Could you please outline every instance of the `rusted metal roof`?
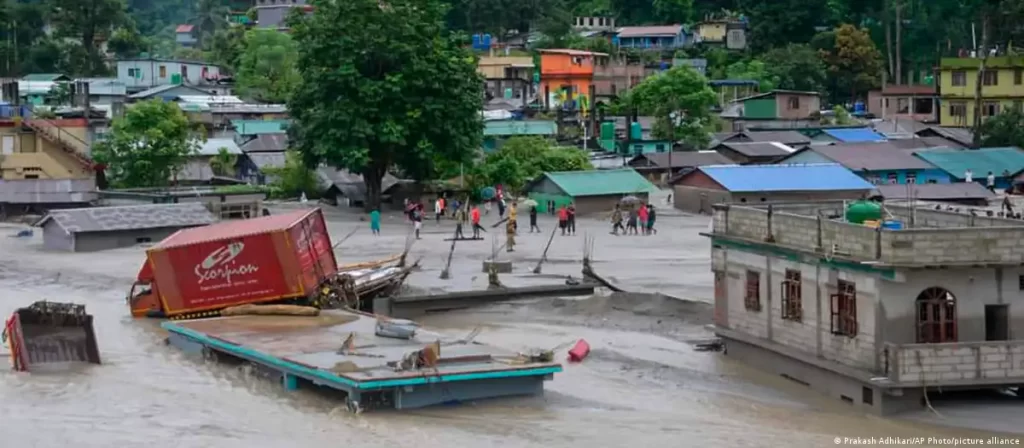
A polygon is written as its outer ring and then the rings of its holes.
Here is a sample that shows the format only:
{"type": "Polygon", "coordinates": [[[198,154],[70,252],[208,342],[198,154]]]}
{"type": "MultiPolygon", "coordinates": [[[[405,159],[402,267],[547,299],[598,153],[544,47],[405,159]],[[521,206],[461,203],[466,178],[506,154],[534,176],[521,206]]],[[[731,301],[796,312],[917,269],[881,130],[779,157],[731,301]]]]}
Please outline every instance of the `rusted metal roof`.
{"type": "Polygon", "coordinates": [[[711,165],[722,165],[733,164],[732,160],[714,151],[678,151],[670,153],[653,153],[637,155],[628,164],[637,169],[648,167],[671,168],[697,167],[711,165]]]}
{"type": "Polygon", "coordinates": [[[205,226],[217,221],[216,217],[200,202],[175,204],[154,204],[127,206],[101,207],[58,210],[52,212],[40,220],[36,225],[43,226],[50,222],[54,222],[69,233],[99,232],[164,228],[205,226]]]}
{"type": "Polygon", "coordinates": [[[902,170],[937,169],[934,165],[914,156],[911,151],[902,151],[887,145],[882,145],[870,143],[863,143],[858,145],[854,144],[815,147],[810,149],[854,171],[867,170],[902,170]]]}
{"type": "Polygon", "coordinates": [[[795,149],[779,142],[771,141],[766,142],[728,142],[720,143],[717,147],[724,147],[747,157],[782,157],[787,156],[795,152],[795,149]]]}
{"type": "Polygon", "coordinates": [[[629,38],[655,36],[676,36],[682,33],[683,29],[683,25],[669,25],[665,26],[643,26],[623,27],[618,29],[617,32],[619,38],[629,38]]]}

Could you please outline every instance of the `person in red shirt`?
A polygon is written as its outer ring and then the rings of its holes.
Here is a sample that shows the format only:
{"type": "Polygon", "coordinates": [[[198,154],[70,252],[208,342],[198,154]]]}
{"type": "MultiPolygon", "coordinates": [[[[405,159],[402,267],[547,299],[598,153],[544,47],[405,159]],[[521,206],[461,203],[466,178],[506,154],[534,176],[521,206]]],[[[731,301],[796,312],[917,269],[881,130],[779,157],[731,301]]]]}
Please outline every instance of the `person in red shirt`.
{"type": "Polygon", "coordinates": [[[562,236],[566,235],[567,227],[568,223],[569,215],[567,208],[563,205],[558,211],[558,216],[559,226],[561,230],[562,236]]]}
{"type": "Polygon", "coordinates": [[[648,210],[645,204],[641,203],[639,207],[638,213],[639,221],[640,221],[639,226],[641,233],[645,235],[647,234],[647,230],[648,210]]]}
{"type": "Polygon", "coordinates": [[[480,239],[480,232],[481,228],[480,223],[480,211],[478,205],[474,205],[472,209],[470,214],[473,227],[473,238],[480,239]]]}

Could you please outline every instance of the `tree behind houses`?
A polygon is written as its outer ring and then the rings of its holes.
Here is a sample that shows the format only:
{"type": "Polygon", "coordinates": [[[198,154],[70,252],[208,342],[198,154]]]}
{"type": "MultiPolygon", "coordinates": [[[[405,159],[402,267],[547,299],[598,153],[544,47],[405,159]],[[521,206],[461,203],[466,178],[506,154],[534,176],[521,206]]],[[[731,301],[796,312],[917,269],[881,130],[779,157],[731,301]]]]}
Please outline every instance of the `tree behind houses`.
{"type": "Polygon", "coordinates": [[[439,0],[351,0],[347,1],[313,0],[316,14],[293,22],[293,34],[299,50],[298,66],[301,79],[288,104],[294,122],[290,130],[307,166],[316,166],[320,163],[362,174],[367,190],[367,207],[378,207],[380,199],[382,177],[389,170],[398,168],[405,177],[429,179],[435,172],[434,160],[443,158],[453,163],[470,162],[482,141],[482,78],[477,74],[474,57],[444,28],[445,3],[439,0]]]}
{"type": "Polygon", "coordinates": [[[170,181],[186,164],[188,157],[196,153],[200,145],[201,138],[177,104],[156,99],[137,104],[128,109],[124,117],[114,121],[112,130],[107,139],[95,145],[93,149],[93,156],[98,163],[104,165],[107,180],[114,186],[122,188],[167,186],[170,181]]]}

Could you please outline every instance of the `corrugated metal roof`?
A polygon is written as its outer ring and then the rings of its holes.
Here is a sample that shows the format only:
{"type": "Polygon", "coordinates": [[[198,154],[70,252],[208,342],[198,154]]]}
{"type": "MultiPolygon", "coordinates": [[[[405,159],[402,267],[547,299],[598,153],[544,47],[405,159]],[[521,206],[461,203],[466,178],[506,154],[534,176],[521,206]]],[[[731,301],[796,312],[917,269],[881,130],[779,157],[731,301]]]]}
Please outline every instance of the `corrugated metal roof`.
{"type": "Polygon", "coordinates": [[[219,154],[221,148],[225,148],[230,154],[238,155],[242,154],[242,151],[234,140],[230,138],[210,138],[203,143],[199,149],[197,155],[204,156],[214,156],[219,154]]]}
{"type": "Polygon", "coordinates": [[[213,95],[179,95],[178,99],[183,102],[192,103],[213,105],[226,104],[245,104],[242,100],[236,96],[226,95],[219,96],[213,95]]]}
{"type": "Polygon", "coordinates": [[[190,33],[194,30],[194,25],[188,24],[181,24],[183,25],[178,25],[175,30],[176,33],[190,33]]]}
{"type": "Polygon", "coordinates": [[[231,123],[238,135],[246,136],[263,134],[284,133],[289,123],[288,120],[231,120],[231,123]]]}
{"type": "Polygon", "coordinates": [[[286,160],[286,153],[282,151],[283,152],[257,152],[245,153],[260,170],[266,168],[277,168],[285,166],[286,160]]]}
{"type": "Polygon", "coordinates": [[[753,142],[778,142],[787,145],[803,145],[810,144],[811,140],[810,138],[796,131],[746,131],[733,134],[731,137],[724,138],[723,142],[731,140],[736,141],[741,141],[745,138],[753,142]]]}
{"type": "Polygon", "coordinates": [[[640,193],[652,191],[657,188],[632,168],[599,170],[564,172],[553,172],[545,173],[542,177],[548,178],[569,196],[574,197],[640,193]]]}
{"type": "Polygon", "coordinates": [[[226,221],[200,228],[183,229],[168,237],[146,252],[190,245],[199,243],[264,233],[285,230],[311,213],[319,213],[319,208],[301,210],[275,215],[243,220],[236,220],[226,221]]]}
{"type": "Polygon", "coordinates": [[[260,134],[243,143],[241,146],[242,151],[247,153],[269,151],[274,152],[287,150],[289,142],[288,137],[286,133],[277,133],[273,134],[260,134]]]}
{"type": "Polygon", "coordinates": [[[713,165],[732,164],[731,160],[715,151],[678,151],[670,153],[653,153],[637,155],[628,163],[635,168],[647,167],[674,168],[691,167],[713,165]]]}
{"type": "Polygon", "coordinates": [[[914,154],[958,179],[964,179],[966,170],[970,169],[975,179],[981,179],[990,172],[1000,175],[1007,170],[1012,175],[1024,170],[1024,151],[1014,147],[998,147],[996,148],[982,148],[975,150],[968,150],[953,148],[936,148],[919,150],[914,154]]]}
{"type": "Polygon", "coordinates": [[[795,149],[779,142],[770,141],[772,142],[760,142],[740,143],[726,142],[722,143],[718,146],[723,146],[745,156],[752,157],[782,157],[794,153],[795,149]]]}
{"type": "Polygon", "coordinates": [[[682,33],[683,29],[683,25],[669,25],[665,26],[641,26],[623,27],[618,29],[617,32],[619,38],[629,38],[655,36],[676,36],[682,33]]]}
{"type": "Polygon", "coordinates": [[[872,190],[874,186],[839,164],[785,164],[781,165],[725,165],[701,167],[697,169],[710,177],[731,192],[791,191],[872,190]]]}
{"type": "Polygon", "coordinates": [[[932,135],[933,134],[950,140],[965,146],[970,146],[973,142],[973,133],[968,129],[936,126],[917,131],[917,135],[922,136],[932,135]]]}
{"type": "Polygon", "coordinates": [[[821,146],[810,149],[854,171],[867,170],[902,170],[935,169],[936,167],[926,161],[914,156],[910,151],[902,151],[886,144],[863,143],[858,145],[849,144],[845,145],[821,146]]]}
{"type": "Polygon", "coordinates": [[[217,220],[202,203],[183,203],[179,204],[163,204],[105,207],[66,209],[52,212],[37,223],[41,227],[52,220],[69,233],[78,233],[177,227],[204,226],[217,220]]]}
{"type": "Polygon", "coordinates": [[[944,200],[967,199],[992,199],[996,196],[979,182],[958,182],[945,184],[927,184],[877,185],[878,192],[886,199],[908,199],[912,197],[921,200],[944,200]]]}
{"type": "Polygon", "coordinates": [[[485,121],[484,136],[499,136],[504,137],[522,135],[553,135],[557,134],[557,125],[554,121],[548,120],[493,120],[495,121],[485,121]]]}
{"type": "Polygon", "coordinates": [[[69,79],[66,75],[54,73],[39,73],[35,74],[29,74],[23,77],[22,80],[29,81],[45,81],[52,82],[60,80],[67,80],[69,79]]]}
{"type": "Polygon", "coordinates": [[[828,135],[842,142],[880,142],[888,140],[884,136],[873,131],[867,128],[845,128],[841,129],[824,129],[823,132],[828,135]]]}
{"type": "Polygon", "coordinates": [[[210,93],[192,86],[177,84],[168,84],[155,87],[130,95],[129,98],[134,99],[144,99],[162,94],[162,93],[176,89],[181,89],[188,90],[197,94],[198,95],[206,94],[210,93]]]}

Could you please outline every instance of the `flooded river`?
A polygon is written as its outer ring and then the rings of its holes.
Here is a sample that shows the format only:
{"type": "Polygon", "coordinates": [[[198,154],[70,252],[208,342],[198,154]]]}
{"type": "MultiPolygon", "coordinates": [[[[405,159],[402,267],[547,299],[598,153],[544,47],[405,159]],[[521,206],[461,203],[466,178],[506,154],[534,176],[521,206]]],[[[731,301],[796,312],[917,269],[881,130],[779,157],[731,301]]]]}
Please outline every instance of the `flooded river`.
{"type": "MultiPolygon", "coordinates": [[[[303,391],[289,393],[240,369],[189,358],[166,345],[157,321],[131,320],[123,299],[143,256],[139,247],[92,254],[57,254],[41,252],[38,239],[0,238],[0,317],[39,299],[80,302],[96,317],[95,325],[104,364],[63,372],[19,374],[0,368],[0,446],[21,447],[312,447],[316,446],[401,447],[513,447],[720,446],[724,447],[835,446],[834,437],[989,437],[994,433],[867,417],[779,378],[766,376],[714,353],[695,352],[687,341],[709,338],[700,306],[662,302],[654,304],[616,298],[581,302],[543,300],[433,316],[424,323],[456,333],[485,325],[477,341],[516,350],[555,346],[583,337],[595,348],[583,364],[569,365],[547,385],[545,395],[404,412],[345,413],[342,402],[303,391]]],[[[596,268],[635,289],[665,290],[676,296],[707,300],[710,294],[706,244],[696,233],[706,228],[706,219],[664,216],[661,236],[628,240],[599,238],[596,268]]],[[[402,225],[385,223],[385,236],[357,235],[341,249],[345,261],[378,257],[402,250],[402,225]]],[[[437,276],[449,243],[440,242],[446,230],[438,229],[413,248],[425,266],[409,282],[426,289],[447,287],[437,276]]],[[[579,273],[578,259],[583,240],[557,237],[545,269],[549,280],[579,273]]],[[[455,282],[464,287],[479,286],[484,280],[478,262],[489,255],[489,241],[459,251],[453,264],[455,282]]],[[[519,272],[532,268],[548,235],[524,236],[514,257],[519,272]]],[[[607,234],[604,223],[584,223],[595,235],[607,234]]],[[[342,222],[331,225],[335,236],[356,224],[342,222]]],[[[511,285],[528,279],[514,275],[505,280],[511,285]]],[[[12,227],[0,227],[0,234],[14,233],[12,227]]]]}

